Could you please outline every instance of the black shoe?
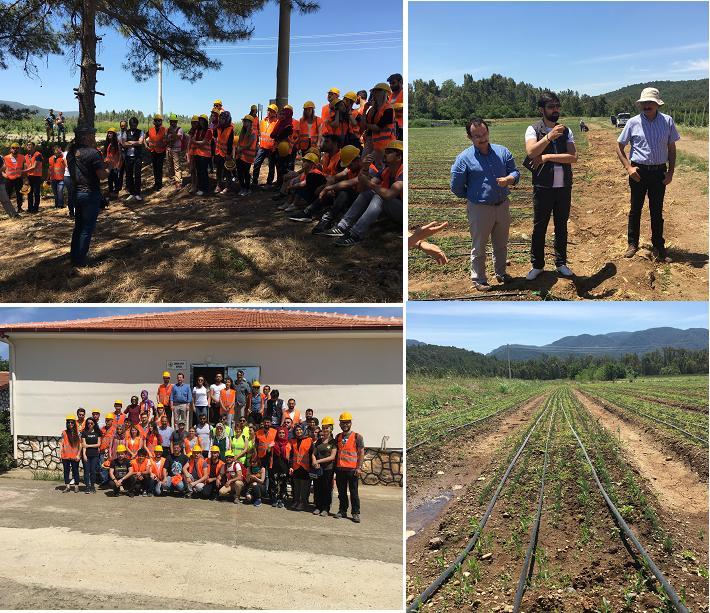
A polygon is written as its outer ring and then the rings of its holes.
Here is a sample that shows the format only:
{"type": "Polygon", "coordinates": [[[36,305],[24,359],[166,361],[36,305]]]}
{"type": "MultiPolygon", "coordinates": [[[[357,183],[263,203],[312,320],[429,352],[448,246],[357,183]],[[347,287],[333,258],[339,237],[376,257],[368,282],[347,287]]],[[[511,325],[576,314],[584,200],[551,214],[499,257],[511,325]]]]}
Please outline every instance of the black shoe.
{"type": "Polygon", "coordinates": [[[496,275],[496,278],[499,283],[505,284],[509,283],[513,281],[513,278],[507,273],[503,275],[496,275]]]}
{"type": "Polygon", "coordinates": [[[291,221],[303,223],[306,223],[312,221],[312,220],[311,216],[304,213],[300,214],[296,214],[295,216],[289,217],[287,218],[291,221]]]}
{"type": "Polygon", "coordinates": [[[335,245],[343,247],[350,247],[356,245],[362,241],[362,239],[350,235],[348,236],[344,236],[334,242],[335,245]]]}
{"type": "Polygon", "coordinates": [[[335,226],[322,233],[325,236],[333,237],[335,238],[339,238],[345,236],[345,232],[344,232],[337,226],[335,226]]]}
{"type": "Polygon", "coordinates": [[[314,235],[326,235],[329,229],[330,223],[322,220],[312,229],[311,233],[314,235]]]}

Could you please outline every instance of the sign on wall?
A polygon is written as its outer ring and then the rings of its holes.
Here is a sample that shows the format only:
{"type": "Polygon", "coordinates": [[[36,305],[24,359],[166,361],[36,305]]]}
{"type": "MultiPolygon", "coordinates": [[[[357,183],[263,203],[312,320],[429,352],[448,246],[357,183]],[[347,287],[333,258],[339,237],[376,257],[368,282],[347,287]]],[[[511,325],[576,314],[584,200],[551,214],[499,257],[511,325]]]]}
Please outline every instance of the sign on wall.
{"type": "Polygon", "coordinates": [[[179,371],[183,371],[187,370],[187,361],[183,360],[176,360],[172,361],[167,361],[167,370],[172,371],[178,370],[179,371]]]}

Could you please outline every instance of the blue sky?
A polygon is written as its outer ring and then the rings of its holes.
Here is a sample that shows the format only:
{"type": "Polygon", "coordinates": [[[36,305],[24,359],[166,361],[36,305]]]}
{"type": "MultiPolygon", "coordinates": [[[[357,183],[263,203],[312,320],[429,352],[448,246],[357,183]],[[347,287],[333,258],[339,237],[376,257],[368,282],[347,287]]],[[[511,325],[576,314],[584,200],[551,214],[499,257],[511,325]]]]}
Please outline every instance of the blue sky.
{"type": "Polygon", "coordinates": [[[464,73],[472,74],[475,79],[487,77],[494,73],[554,90],[571,89],[591,95],[601,94],[631,84],[654,80],[705,79],[708,75],[708,2],[409,2],[409,83],[418,78],[439,82],[449,79],[462,84],[464,73]]]}
{"type": "MultiPolygon", "coordinates": [[[[307,98],[315,101],[318,109],[326,102],[326,92],[331,87],[339,87],[342,91],[367,89],[396,72],[403,73],[402,2],[398,0],[361,0],[354,4],[344,0],[321,0],[321,10],[311,15],[292,14],[289,100],[297,110],[307,98]]],[[[278,2],[272,2],[252,19],[254,30],[251,41],[232,44],[212,43],[210,53],[224,63],[221,71],[205,73],[202,79],[193,84],[181,81],[178,75],[167,70],[163,87],[164,111],[190,114],[210,111],[214,99],[221,98],[232,115],[242,117],[254,103],[267,104],[275,95],[277,37],[278,33],[278,2]]],[[[40,66],[39,79],[27,79],[18,63],[11,64],[8,70],[0,72],[2,83],[2,98],[59,110],[79,110],[71,89],[78,84],[78,74],[68,54],[64,56],[52,56],[40,66]]],[[[97,61],[106,67],[99,75],[98,90],[107,94],[96,98],[97,111],[132,109],[157,112],[157,79],[136,83],[122,67],[125,57],[125,40],[112,30],[100,28],[96,31],[104,36],[97,61]]]]}
{"type": "MultiPolygon", "coordinates": [[[[12,307],[0,308],[0,326],[23,322],[58,321],[129,314],[188,310],[192,310],[198,307],[92,307],[12,307]]],[[[402,317],[402,307],[365,307],[361,308],[351,307],[335,307],[328,304],[321,307],[257,307],[278,310],[293,308],[300,310],[308,311],[389,317],[402,317]]],[[[0,358],[8,359],[8,344],[0,342],[0,358]]]]}
{"type": "Polygon", "coordinates": [[[708,327],[708,306],[706,302],[553,302],[410,302],[407,306],[407,338],[445,346],[454,346],[485,353],[505,344],[544,345],[566,336],[642,330],[650,328],[670,326],[683,329],[708,327]]]}

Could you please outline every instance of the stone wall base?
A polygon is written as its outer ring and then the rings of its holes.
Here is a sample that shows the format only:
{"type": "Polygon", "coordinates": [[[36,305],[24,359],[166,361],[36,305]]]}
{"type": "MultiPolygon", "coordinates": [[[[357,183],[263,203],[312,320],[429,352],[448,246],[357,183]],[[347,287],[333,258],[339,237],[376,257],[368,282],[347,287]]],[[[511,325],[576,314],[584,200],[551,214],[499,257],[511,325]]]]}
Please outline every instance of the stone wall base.
{"type": "Polygon", "coordinates": [[[403,486],[402,471],[402,451],[385,451],[378,449],[372,449],[366,448],[362,469],[361,481],[365,484],[370,485],[378,485],[376,484],[388,485],[403,486]]]}

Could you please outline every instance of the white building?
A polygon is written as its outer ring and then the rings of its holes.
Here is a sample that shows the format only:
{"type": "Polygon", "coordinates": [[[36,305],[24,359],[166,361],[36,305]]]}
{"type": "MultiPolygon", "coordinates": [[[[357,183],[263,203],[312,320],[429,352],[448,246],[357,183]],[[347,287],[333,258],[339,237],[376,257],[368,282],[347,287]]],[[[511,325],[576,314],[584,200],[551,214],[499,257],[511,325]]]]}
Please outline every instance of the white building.
{"type": "Polygon", "coordinates": [[[61,322],[47,322],[0,325],[0,340],[10,345],[10,410],[16,457],[20,464],[31,468],[50,466],[39,458],[54,450],[56,438],[63,428],[65,415],[83,406],[88,412],[97,407],[103,416],[112,409],[114,400],[121,399],[126,407],[132,397],[145,388],[154,402],[164,369],[171,372],[173,383],[178,372],[184,372],[187,381],[193,385],[199,372],[210,383],[217,372],[235,378],[237,368],[245,370],[249,380],[256,378],[280,392],[281,399],[295,398],[301,412],[310,407],[320,420],[326,415],[336,418],[342,410],[353,413],[353,429],[363,434],[367,448],[403,449],[403,325],[401,319],[283,310],[233,309],[207,309],[109,317],[61,322]]]}

